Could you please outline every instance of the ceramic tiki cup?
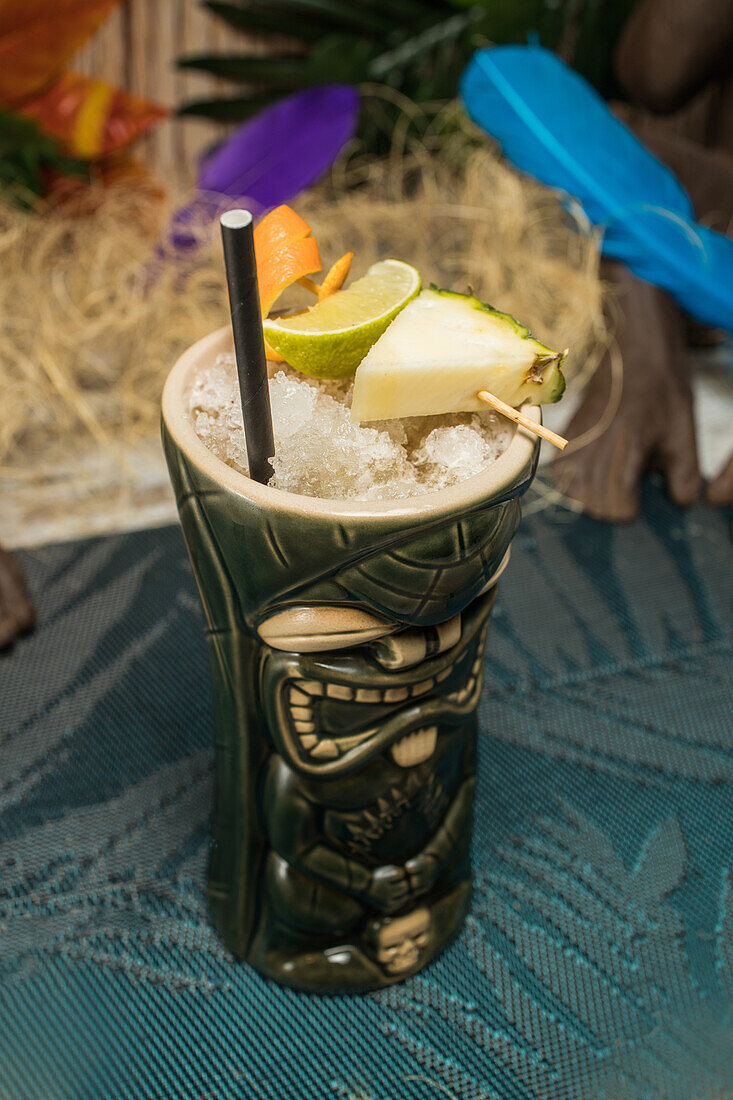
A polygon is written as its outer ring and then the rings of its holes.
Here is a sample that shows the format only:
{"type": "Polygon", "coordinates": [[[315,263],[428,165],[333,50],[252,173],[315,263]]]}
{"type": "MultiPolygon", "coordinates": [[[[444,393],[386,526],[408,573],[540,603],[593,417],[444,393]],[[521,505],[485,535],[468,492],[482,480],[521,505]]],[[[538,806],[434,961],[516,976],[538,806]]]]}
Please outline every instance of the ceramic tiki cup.
{"type": "Polygon", "coordinates": [[[449,490],[404,500],[366,503],[308,498],[261,486],[226,466],[197,438],[187,409],[192,375],[232,345],[227,330],[198,342],[179,360],[168,378],[163,399],[163,438],[183,529],[204,609],[213,683],[216,730],[216,766],[209,893],[213,918],[228,947],[262,973],[291,986],[317,991],[377,988],[413,974],[437,954],[462,924],[470,893],[469,857],[476,750],[475,710],[481,687],[485,641],[496,588],[520,514],[519,497],[532,481],[539,446],[520,428],[509,448],[487,471],[449,490]]]}

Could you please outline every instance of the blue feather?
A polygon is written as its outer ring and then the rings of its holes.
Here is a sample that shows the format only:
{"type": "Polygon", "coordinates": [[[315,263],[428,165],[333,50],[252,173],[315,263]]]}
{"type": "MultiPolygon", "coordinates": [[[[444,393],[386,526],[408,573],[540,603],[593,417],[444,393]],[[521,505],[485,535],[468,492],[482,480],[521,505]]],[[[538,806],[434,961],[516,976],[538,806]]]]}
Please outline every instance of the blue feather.
{"type": "Polygon", "coordinates": [[[459,86],[469,116],[500,143],[507,158],[520,169],[548,185],[578,199],[591,222],[603,230],[602,251],[607,256],[625,262],[635,274],[669,292],[683,309],[701,322],[733,331],[733,241],[696,223],[689,198],[674,174],[655,158],[611,112],[594,90],[554,54],[538,46],[508,46],[477,50],[464,72],[459,86]]]}

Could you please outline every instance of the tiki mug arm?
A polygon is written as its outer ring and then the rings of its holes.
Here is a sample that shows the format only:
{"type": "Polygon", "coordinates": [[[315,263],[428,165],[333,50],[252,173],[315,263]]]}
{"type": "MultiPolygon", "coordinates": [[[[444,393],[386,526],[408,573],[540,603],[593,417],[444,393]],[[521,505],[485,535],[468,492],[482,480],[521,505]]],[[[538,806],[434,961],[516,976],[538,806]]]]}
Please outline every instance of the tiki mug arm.
{"type": "Polygon", "coordinates": [[[323,844],[318,844],[302,856],[298,865],[300,869],[323,882],[333,886],[384,912],[389,912],[398,908],[408,899],[410,893],[405,868],[393,865],[387,865],[371,868],[352,858],[347,857],[323,844]]]}
{"type": "Polygon", "coordinates": [[[471,776],[462,783],[438,829],[430,841],[420,853],[406,862],[405,866],[411,895],[416,896],[424,893],[431,889],[440,871],[453,857],[456,850],[465,836],[470,823],[475,785],[475,777],[471,776]]]}
{"type": "Polygon", "coordinates": [[[296,870],[326,885],[385,911],[396,909],[409,897],[409,891],[405,869],[391,865],[372,868],[324,843],[319,812],[298,789],[297,780],[280,763],[275,763],[270,772],[265,800],[268,834],[273,849],[296,870]]]}

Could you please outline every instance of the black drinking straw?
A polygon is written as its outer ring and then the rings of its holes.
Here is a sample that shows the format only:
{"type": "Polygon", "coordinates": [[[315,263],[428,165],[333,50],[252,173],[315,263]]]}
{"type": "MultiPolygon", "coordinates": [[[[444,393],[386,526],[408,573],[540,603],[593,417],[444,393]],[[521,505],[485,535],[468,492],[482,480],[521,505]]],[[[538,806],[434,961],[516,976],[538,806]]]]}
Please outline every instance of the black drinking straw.
{"type": "Polygon", "coordinates": [[[225,212],[220,219],[234,341],[250,477],[266,485],[274,472],[269,460],[275,452],[263,332],[261,320],[251,213],[242,208],[225,212]]]}

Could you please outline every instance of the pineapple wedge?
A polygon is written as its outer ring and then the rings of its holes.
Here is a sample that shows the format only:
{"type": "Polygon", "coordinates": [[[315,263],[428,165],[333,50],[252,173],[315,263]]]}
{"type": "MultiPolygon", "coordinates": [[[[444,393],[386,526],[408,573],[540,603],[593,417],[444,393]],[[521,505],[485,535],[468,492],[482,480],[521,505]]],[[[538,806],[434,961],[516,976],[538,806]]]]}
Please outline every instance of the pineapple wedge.
{"type": "Polygon", "coordinates": [[[557,353],[537,342],[526,328],[509,315],[494,310],[474,297],[434,288],[423,291],[403,309],[357,367],[350,419],[357,422],[468,411],[485,411],[486,406],[476,395],[483,388],[515,408],[526,402],[533,404],[558,402],[566,387],[561,368],[566,353],[557,353]]]}

